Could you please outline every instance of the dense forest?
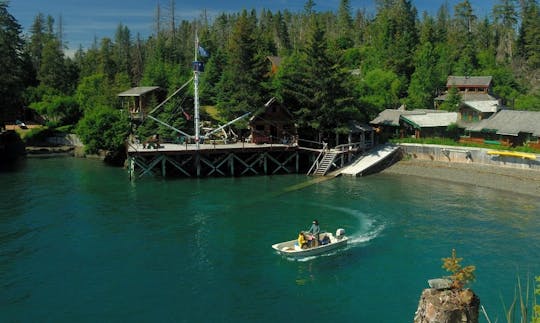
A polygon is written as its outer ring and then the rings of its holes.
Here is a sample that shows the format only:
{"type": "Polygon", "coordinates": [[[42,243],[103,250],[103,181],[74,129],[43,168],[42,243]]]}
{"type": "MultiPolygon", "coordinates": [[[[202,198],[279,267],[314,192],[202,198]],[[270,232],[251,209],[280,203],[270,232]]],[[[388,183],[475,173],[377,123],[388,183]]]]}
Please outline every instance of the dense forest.
{"type": "MultiPolygon", "coordinates": [[[[191,78],[195,33],[209,56],[202,58],[206,67],[201,79],[201,104],[212,108],[214,119],[230,120],[246,112],[259,110],[271,97],[275,97],[295,115],[302,134],[306,136],[346,132],[349,120],[369,121],[380,111],[405,104],[407,109],[433,108],[433,98],[443,91],[449,75],[493,75],[494,94],[507,106],[514,109],[540,111],[540,8],[536,0],[500,0],[486,17],[478,17],[468,0],[460,1],[453,9],[444,3],[435,15],[419,13],[410,0],[377,0],[377,12],[352,11],[348,0],[342,0],[334,12],[316,12],[314,0],[307,0],[302,12],[254,10],[208,17],[204,11],[195,21],[175,21],[174,0],[166,9],[156,8],[153,34],[146,39],[131,33],[128,26],[119,24],[113,38],[95,39],[92,48],[81,48],[71,57],[66,56],[61,24],[49,15],[37,13],[28,33],[24,35],[15,17],[10,14],[8,2],[0,0],[0,110],[4,116],[23,107],[29,107],[45,118],[46,126],[77,132],[90,151],[119,149],[130,130],[128,115],[122,111],[117,94],[134,86],[159,86],[171,93],[191,78]],[[280,56],[281,64],[277,74],[270,73],[268,56],[280,56]]],[[[183,112],[192,113],[189,96],[180,96],[170,101],[160,112],[159,118],[181,129],[192,129],[192,123],[183,112]]],[[[172,136],[171,130],[149,121],[137,130],[144,135],[156,130],[164,136],[172,136]]],[[[444,109],[452,110],[454,105],[445,105],[444,109]]]]}

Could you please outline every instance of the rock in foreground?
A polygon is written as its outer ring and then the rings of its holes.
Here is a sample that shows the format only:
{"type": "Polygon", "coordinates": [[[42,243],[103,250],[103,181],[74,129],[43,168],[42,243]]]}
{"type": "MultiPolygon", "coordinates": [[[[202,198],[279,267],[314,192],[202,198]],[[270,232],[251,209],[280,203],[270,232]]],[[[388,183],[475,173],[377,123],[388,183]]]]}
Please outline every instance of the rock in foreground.
{"type": "Polygon", "coordinates": [[[432,288],[423,290],[420,300],[418,308],[415,314],[414,323],[460,323],[464,322],[473,323],[477,323],[480,303],[480,299],[476,296],[472,290],[468,289],[463,290],[457,289],[448,289],[440,290],[432,288]]]}

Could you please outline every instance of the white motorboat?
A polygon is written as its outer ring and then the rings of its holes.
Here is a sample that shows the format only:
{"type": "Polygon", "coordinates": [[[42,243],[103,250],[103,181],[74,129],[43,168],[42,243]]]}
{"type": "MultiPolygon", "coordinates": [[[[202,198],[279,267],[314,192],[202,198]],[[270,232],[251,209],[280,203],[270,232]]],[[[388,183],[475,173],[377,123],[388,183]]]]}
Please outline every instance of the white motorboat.
{"type": "Polygon", "coordinates": [[[348,238],[345,234],[345,229],[339,229],[336,231],[336,235],[327,232],[319,234],[321,241],[325,241],[324,236],[328,237],[328,243],[322,243],[317,246],[313,247],[305,248],[301,248],[298,244],[298,240],[292,240],[275,244],[271,246],[275,250],[280,254],[288,257],[299,258],[307,257],[321,254],[329,251],[334,250],[347,244],[348,238]]]}

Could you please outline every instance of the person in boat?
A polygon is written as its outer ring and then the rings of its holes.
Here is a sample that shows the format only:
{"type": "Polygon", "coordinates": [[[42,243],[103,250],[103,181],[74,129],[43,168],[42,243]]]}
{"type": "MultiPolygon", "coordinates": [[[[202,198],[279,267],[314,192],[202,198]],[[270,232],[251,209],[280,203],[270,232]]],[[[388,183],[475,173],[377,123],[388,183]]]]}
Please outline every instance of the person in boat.
{"type": "Polygon", "coordinates": [[[328,244],[330,243],[330,239],[328,235],[324,235],[324,236],[321,241],[321,244],[324,245],[328,244]]]}
{"type": "Polygon", "coordinates": [[[313,220],[312,224],[310,228],[307,232],[310,233],[313,238],[313,239],[309,240],[311,241],[311,247],[317,246],[319,245],[320,229],[319,224],[317,219],[313,220]]]}
{"type": "Polygon", "coordinates": [[[298,244],[301,249],[306,249],[308,245],[307,242],[305,235],[303,231],[300,231],[298,238],[298,244]]]}

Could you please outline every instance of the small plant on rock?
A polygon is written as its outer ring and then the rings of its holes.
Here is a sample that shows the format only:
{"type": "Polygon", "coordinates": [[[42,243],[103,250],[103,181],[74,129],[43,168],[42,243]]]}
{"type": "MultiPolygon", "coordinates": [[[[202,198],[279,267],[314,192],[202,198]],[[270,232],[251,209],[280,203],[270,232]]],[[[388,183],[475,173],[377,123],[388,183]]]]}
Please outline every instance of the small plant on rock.
{"type": "Polygon", "coordinates": [[[466,285],[471,282],[475,280],[475,276],[474,272],[476,267],[471,265],[464,267],[461,264],[463,258],[457,258],[455,248],[452,251],[452,256],[447,258],[442,258],[443,263],[442,267],[446,270],[451,273],[450,279],[452,280],[452,288],[458,289],[462,289],[466,285]]]}

